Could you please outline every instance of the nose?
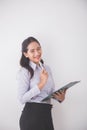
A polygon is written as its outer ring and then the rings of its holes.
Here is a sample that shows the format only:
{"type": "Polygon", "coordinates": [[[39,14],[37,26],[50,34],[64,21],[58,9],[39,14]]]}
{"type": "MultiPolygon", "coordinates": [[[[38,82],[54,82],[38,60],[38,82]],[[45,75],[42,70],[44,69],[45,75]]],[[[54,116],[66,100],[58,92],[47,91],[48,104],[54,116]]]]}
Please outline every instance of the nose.
{"type": "Polygon", "coordinates": [[[38,50],[35,50],[35,56],[38,56],[40,53],[38,50]]]}

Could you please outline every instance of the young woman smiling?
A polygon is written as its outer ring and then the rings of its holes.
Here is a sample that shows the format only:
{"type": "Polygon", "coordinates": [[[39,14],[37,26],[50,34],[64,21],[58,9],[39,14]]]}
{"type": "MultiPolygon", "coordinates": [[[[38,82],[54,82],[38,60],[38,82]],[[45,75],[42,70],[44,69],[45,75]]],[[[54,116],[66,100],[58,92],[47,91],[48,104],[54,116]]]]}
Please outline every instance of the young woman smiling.
{"type": "MultiPolygon", "coordinates": [[[[36,38],[32,37],[29,37],[23,41],[22,46],[22,55],[20,61],[21,68],[18,73],[18,94],[19,99],[22,104],[25,104],[20,118],[20,130],[54,130],[52,118],[51,112],[52,106],[50,99],[46,100],[47,101],[42,101],[43,99],[54,91],[55,87],[50,67],[46,65],[42,59],[42,50],[41,46],[39,42],[36,38]]],[[[65,93],[63,90],[63,92],[55,94],[54,97],[55,98],[59,101],[62,102],[65,98],[65,93]]]]}

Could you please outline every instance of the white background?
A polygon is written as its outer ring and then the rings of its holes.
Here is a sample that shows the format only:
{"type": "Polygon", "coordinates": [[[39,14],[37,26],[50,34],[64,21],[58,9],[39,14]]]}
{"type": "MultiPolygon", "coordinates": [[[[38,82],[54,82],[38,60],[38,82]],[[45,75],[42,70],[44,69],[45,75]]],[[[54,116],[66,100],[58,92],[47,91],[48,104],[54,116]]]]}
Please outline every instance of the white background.
{"type": "Polygon", "coordinates": [[[54,105],[52,111],[53,119],[55,130],[87,130],[87,72],[87,1],[85,0],[27,0],[0,0],[0,130],[19,130],[19,124],[18,124],[22,108],[23,108],[18,101],[17,96],[17,90],[16,75],[19,68],[19,62],[21,55],[21,44],[23,40],[29,36],[33,36],[39,40],[42,46],[43,50],[43,58],[46,64],[48,64],[51,68],[57,89],[62,86],[71,81],[77,80],[81,80],[81,83],[78,84],[69,89],[67,92],[65,101],[61,104],[53,100],[52,101],[54,105]]]}

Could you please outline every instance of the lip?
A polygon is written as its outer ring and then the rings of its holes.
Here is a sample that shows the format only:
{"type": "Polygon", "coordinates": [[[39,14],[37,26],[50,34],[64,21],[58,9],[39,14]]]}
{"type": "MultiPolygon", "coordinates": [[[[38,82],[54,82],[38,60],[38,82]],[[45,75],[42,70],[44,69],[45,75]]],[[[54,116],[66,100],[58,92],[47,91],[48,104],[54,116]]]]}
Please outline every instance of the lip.
{"type": "Polygon", "coordinates": [[[41,58],[41,54],[40,56],[33,57],[36,59],[40,59],[41,58]]]}

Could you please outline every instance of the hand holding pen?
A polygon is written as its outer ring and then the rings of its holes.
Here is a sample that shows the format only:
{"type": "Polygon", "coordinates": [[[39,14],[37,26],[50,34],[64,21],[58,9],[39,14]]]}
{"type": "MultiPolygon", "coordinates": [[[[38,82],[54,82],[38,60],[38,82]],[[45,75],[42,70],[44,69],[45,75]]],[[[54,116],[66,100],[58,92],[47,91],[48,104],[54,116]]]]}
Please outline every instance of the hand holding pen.
{"type": "Polygon", "coordinates": [[[40,81],[38,85],[39,89],[42,89],[46,83],[48,78],[48,73],[41,63],[40,62],[40,66],[42,70],[41,69],[40,77],[40,81]]]}

